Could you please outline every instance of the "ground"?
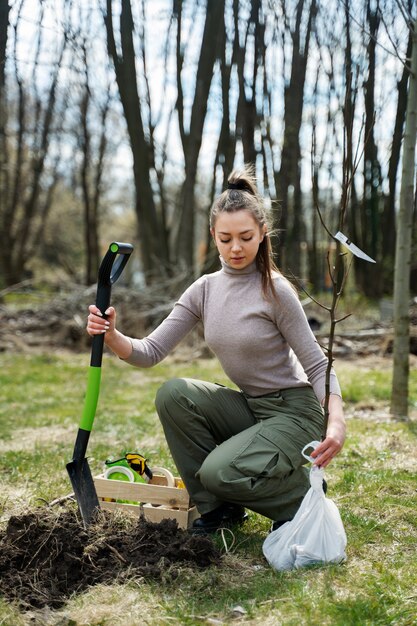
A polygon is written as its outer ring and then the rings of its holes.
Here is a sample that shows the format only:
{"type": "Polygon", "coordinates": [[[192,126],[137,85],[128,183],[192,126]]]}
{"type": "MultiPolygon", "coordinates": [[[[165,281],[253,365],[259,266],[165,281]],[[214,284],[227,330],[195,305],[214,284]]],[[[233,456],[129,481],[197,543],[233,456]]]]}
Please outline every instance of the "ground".
{"type": "MultiPolygon", "coordinates": [[[[396,624],[408,626],[415,622],[415,568],[412,556],[415,552],[415,444],[417,409],[416,382],[417,356],[411,353],[410,423],[396,423],[389,412],[392,335],[391,327],[361,319],[361,327],[340,332],[336,347],[336,369],[343,383],[349,432],[347,444],[328,474],[329,492],[341,511],[349,539],[347,563],[342,567],[277,575],[264,565],[261,548],[271,522],[254,514],[235,538],[226,536],[230,546],[219,553],[220,541],[194,536],[177,528],[173,521],[155,525],[142,520],[104,515],[86,531],[83,527],[74,501],[51,507],[48,503],[69,492],[68,478],[63,465],[70,455],[83,397],[89,345],[84,332],[83,302],[67,324],[68,314],[40,315],[37,324],[30,313],[16,316],[0,306],[2,398],[0,540],[0,604],[0,624],[77,624],[124,625],[127,613],[131,624],[225,623],[236,605],[245,606],[247,623],[281,624],[396,624]]],[[[100,413],[94,427],[95,465],[122,446],[147,452],[162,465],[170,463],[154,415],[153,399],[158,385],[175,374],[224,381],[214,359],[207,359],[198,334],[165,363],[151,370],[135,370],[106,355],[100,413]],[[117,411],[117,422],[111,417],[117,411]]]]}

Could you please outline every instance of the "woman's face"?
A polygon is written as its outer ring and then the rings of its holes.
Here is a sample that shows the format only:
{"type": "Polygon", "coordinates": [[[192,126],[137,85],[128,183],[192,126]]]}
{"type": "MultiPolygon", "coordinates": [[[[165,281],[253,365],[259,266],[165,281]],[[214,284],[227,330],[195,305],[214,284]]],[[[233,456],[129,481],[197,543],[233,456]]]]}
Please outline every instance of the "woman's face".
{"type": "Polygon", "coordinates": [[[223,212],[218,215],[214,226],[211,230],[215,243],[220,254],[229,266],[239,269],[244,269],[255,260],[260,244],[264,237],[266,230],[266,226],[260,227],[249,211],[245,210],[241,210],[231,213],[223,212]]]}

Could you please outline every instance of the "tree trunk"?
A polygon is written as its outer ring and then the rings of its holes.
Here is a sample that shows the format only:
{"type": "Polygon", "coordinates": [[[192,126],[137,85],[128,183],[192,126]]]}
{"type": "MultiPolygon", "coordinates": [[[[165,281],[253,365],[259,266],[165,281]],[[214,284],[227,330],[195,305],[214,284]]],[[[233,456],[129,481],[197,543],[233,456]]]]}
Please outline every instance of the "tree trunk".
{"type": "Polygon", "coordinates": [[[96,280],[98,268],[96,264],[98,248],[98,239],[97,224],[92,210],[89,186],[89,170],[91,159],[91,139],[88,127],[88,118],[90,102],[90,89],[88,81],[88,67],[85,48],[84,49],[85,75],[86,81],[83,94],[80,105],[80,114],[81,134],[80,139],[82,155],[81,169],[80,174],[82,195],[84,207],[84,234],[86,250],[86,264],[85,281],[87,285],[93,284],[96,280]]]}
{"type": "Polygon", "coordinates": [[[177,46],[177,81],[179,98],[177,99],[178,113],[180,124],[180,133],[184,152],[185,166],[185,178],[182,191],[182,207],[179,222],[176,245],[176,258],[179,263],[193,272],[195,265],[194,252],[195,208],[195,190],[198,160],[202,143],[204,123],[206,118],[209,93],[213,75],[215,61],[220,55],[219,44],[222,38],[222,30],[218,25],[222,23],[224,11],[224,0],[214,0],[207,4],[205,24],[197,70],[195,91],[193,101],[189,131],[185,131],[181,79],[182,58],[181,53],[181,21],[182,1],[175,2],[178,17],[177,46]]]}
{"type": "Polygon", "coordinates": [[[345,159],[344,170],[348,178],[352,178],[349,190],[350,198],[346,200],[346,207],[348,210],[348,226],[350,238],[354,241],[359,241],[357,218],[360,208],[356,189],[354,173],[357,166],[355,162],[354,135],[354,124],[355,118],[358,87],[357,83],[358,73],[353,71],[351,32],[350,24],[351,20],[349,2],[345,2],[345,30],[346,34],[345,61],[345,94],[343,111],[345,142],[346,147],[345,152],[345,159]]]}
{"type": "MultiPolygon", "coordinates": [[[[7,0],[0,0],[0,218],[3,222],[3,218],[5,212],[6,196],[9,185],[8,158],[7,157],[8,149],[7,145],[6,128],[7,107],[6,98],[5,68],[6,60],[6,53],[9,22],[9,15],[10,7],[7,0]]],[[[1,227],[0,244],[3,249],[7,249],[8,245],[3,223],[1,223],[1,227]]]]}
{"type": "Polygon", "coordinates": [[[140,99],[138,93],[133,36],[134,24],[129,0],[121,0],[120,27],[121,55],[117,50],[113,28],[112,7],[112,0],[106,0],[107,12],[104,17],[107,33],[107,41],[109,56],[113,60],[117,83],[127,125],[133,159],[133,169],[136,197],[135,204],[142,261],[146,279],[151,280],[156,274],[156,268],[161,265],[168,269],[168,246],[162,221],[157,212],[154,200],[150,178],[151,161],[149,153],[151,149],[146,140],[142,117],[140,99]]]}
{"type": "Polygon", "coordinates": [[[81,153],[80,178],[84,213],[84,236],[86,252],[85,283],[90,285],[96,282],[100,259],[99,234],[99,224],[100,220],[99,211],[102,193],[102,182],[104,163],[107,147],[107,118],[110,100],[110,86],[106,100],[100,108],[99,115],[91,113],[92,95],[90,76],[90,63],[86,41],[82,41],[81,46],[83,57],[85,81],[83,85],[83,92],[80,103],[80,126],[79,141],[81,153]],[[93,141],[96,134],[98,142],[93,141]]]}
{"type": "MultiPolygon", "coordinates": [[[[388,195],[385,199],[382,221],[382,274],[385,293],[392,294],[392,270],[395,260],[395,216],[397,185],[397,174],[400,161],[400,157],[407,103],[407,95],[409,76],[409,68],[405,65],[400,79],[397,86],[398,96],[397,109],[389,163],[388,174],[389,191],[388,195]]],[[[412,48],[412,34],[410,31],[406,55],[406,59],[411,58],[412,48]]]]}
{"type": "MultiPolygon", "coordinates": [[[[369,32],[369,41],[367,46],[368,64],[368,75],[364,85],[365,120],[364,149],[364,188],[363,209],[361,213],[361,228],[360,247],[379,262],[381,257],[380,250],[380,234],[381,228],[379,222],[379,205],[381,197],[381,170],[374,133],[375,115],[375,78],[377,38],[380,21],[379,10],[372,11],[370,0],[367,1],[367,20],[369,32]]],[[[369,280],[369,268],[358,259],[355,263],[355,275],[361,286],[361,290],[369,297],[379,297],[381,286],[375,276],[373,280],[369,280]]]]}
{"type": "MultiPolygon", "coordinates": [[[[239,52],[238,5],[238,0],[233,1],[235,30],[234,35],[232,59],[228,62],[226,56],[226,28],[224,15],[221,23],[220,64],[222,100],[222,119],[215,159],[213,166],[212,182],[210,196],[210,207],[218,191],[222,192],[225,188],[227,179],[233,168],[236,148],[236,128],[232,129],[232,124],[229,97],[231,85],[231,73],[239,52]],[[218,168],[222,170],[221,181],[219,190],[218,178],[217,174],[218,168]]],[[[219,268],[219,262],[218,253],[211,236],[209,228],[207,228],[205,241],[203,245],[204,251],[200,261],[200,273],[211,273],[219,268]]]]}
{"type": "Polygon", "coordinates": [[[394,279],[394,333],[392,394],[390,412],[395,416],[401,418],[408,418],[408,389],[409,369],[410,325],[409,312],[411,251],[415,174],[415,152],[417,136],[417,19],[414,24],[411,65],[403,146],[400,203],[397,221],[395,268],[394,279]]]}
{"type": "MultiPolygon", "coordinates": [[[[243,46],[239,46],[239,51],[237,57],[237,70],[239,82],[239,95],[236,121],[239,135],[242,141],[244,162],[254,164],[258,153],[255,144],[255,131],[259,126],[259,117],[256,106],[258,70],[262,69],[264,42],[264,32],[265,28],[262,18],[262,4],[260,0],[254,0],[251,4],[251,15],[245,27],[243,46]],[[254,41],[253,48],[253,58],[247,61],[247,41],[250,30],[253,34],[254,41]],[[248,65],[252,70],[250,76],[247,70],[248,65]]],[[[235,28],[239,28],[239,22],[235,21],[235,28]]]]}
{"type": "Polygon", "coordinates": [[[317,8],[316,0],[312,0],[310,5],[304,38],[302,37],[303,17],[305,6],[305,0],[298,0],[296,14],[296,23],[294,29],[291,33],[292,47],[291,75],[289,83],[285,86],[284,99],[284,123],[285,127],[280,169],[276,177],[277,194],[281,209],[280,219],[274,224],[274,228],[281,231],[279,241],[274,237],[272,242],[280,264],[283,269],[290,269],[296,276],[299,272],[300,265],[299,245],[304,233],[304,224],[302,210],[301,187],[301,153],[299,139],[302,120],[304,89],[311,31],[317,8]]]}

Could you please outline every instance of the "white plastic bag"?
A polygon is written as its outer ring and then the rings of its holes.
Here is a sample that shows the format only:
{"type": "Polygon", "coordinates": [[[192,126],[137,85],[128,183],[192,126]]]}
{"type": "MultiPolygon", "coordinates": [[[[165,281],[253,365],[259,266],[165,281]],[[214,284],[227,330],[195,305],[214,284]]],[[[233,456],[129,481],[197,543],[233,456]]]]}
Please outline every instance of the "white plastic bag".
{"type": "MultiPolygon", "coordinates": [[[[346,533],[336,504],[325,496],[323,489],[324,470],[314,466],[310,469],[310,488],[303,500],[299,509],[292,521],[286,523],[276,530],[270,533],[263,543],[263,552],[270,565],[279,570],[288,570],[318,563],[340,563],[346,559],[345,549],[347,544],[346,533]]],[[[309,446],[314,448],[317,442],[313,442],[304,448],[303,453],[309,446]]]]}

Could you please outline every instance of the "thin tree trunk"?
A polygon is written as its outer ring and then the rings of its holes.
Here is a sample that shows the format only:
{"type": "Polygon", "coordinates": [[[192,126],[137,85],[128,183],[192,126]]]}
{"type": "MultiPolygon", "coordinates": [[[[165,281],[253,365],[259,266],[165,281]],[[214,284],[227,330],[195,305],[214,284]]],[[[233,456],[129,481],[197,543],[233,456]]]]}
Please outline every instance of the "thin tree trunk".
{"type": "Polygon", "coordinates": [[[94,240],[97,233],[96,225],[92,218],[91,203],[89,189],[89,171],[91,156],[91,140],[88,128],[88,119],[90,100],[90,92],[88,78],[88,68],[85,47],[84,49],[85,77],[86,81],[83,94],[80,105],[80,112],[81,134],[80,139],[82,154],[82,158],[80,175],[81,179],[81,186],[84,208],[84,235],[86,251],[86,268],[85,281],[87,285],[94,283],[97,275],[96,268],[93,267],[93,261],[92,256],[95,247],[94,240]]]}
{"type": "MultiPolygon", "coordinates": [[[[381,169],[378,158],[378,153],[374,135],[375,115],[375,79],[377,38],[380,21],[379,9],[372,10],[370,0],[367,1],[367,20],[369,32],[369,41],[367,46],[368,66],[368,75],[364,85],[365,122],[364,147],[364,190],[363,209],[361,213],[361,232],[360,245],[373,258],[379,261],[381,257],[380,252],[380,239],[379,206],[381,191],[381,169]]],[[[368,268],[359,260],[355,260],[355,276],[360,283],[363,292],[370,297],[376,297],[380,295],[380,285],[378,279],[370,281],[368,268]]]]}
{"type": "Polygon", "coordinates": [[[409,303],[410,291],[409,287],[411,259],[412,225],[414,196],[415,152],[417,136],[417,19],[414,26],[411,65],[403,146],[401,187],[399,212],[397,222],[395,268],[394,279],[394,333],[392,394],[390,411],[393,415],[400,418],[408,418],[408,391],[410,334],[409,303]]]}
{"type": "MultiPolygon", "coordinates": [[[[189,132],[185,131],[183,119],[181,77],[182,57],[178,66],[177,80],[179,96],[177,100],[181,136],[184,153],[185,165],[185,178],[182,193],[182,206],[176,244],[176,257],[178,262],[193,272],[195,263],[194,255],[195,193],[198,160],[202,143],[204,123],[206,118],[209,93],[216,59],[220,56],[219,45],[221,38],[221,28],[219,28],[224,12],[224,0],[214,0],[207,4],[205,23],[196,77],[196,85],[191,114],[189,132]]],[[[179,20],[177,42],[177,59],[180,54],[181,42],[181,18],[182,2],[176,2],[179,20]]]]}
{"type": "Polygon", "coordinates": [[[354,72],[353,67],[351,34],[351,28],[350,23],[351,21],[349,1],[345,2],[345,30],[346,34],[345,61],[345,83],[346,87],[343,110],[345,141],[346,148],[345,153],[346,157],[345,169],[348,177],[351,177],[351,185],[349,191],[350,198],[348,216],[348,227],[350,236],[353,241],[359,241],[357,217],[360,209],[355,184],[355,178],[353,174],[355,168],[354,133],[353,133],[356,110],[357,94],[358,89],[357,85],[358,75],[358,71],[354,72]]]}
{"type": "MultiPolygon", "coordinates": [[[[385,200],[384,209],[382,219],[382,248],[383,252],[382,269],[383,282],[387,293],[392,293],[392,270],[395,260],[395,235],[396,231],[395,222],[395,216],[398,170],[400,162],[400,158],[404,124],[407,105],[407,93],[409,77],[409,69],[405,64],[401,78],[397,84],[398,96],[397,109],[389,163],[388,174],[389,193],[385,200]]],[[[412,33],[410,32],[406,55],[406,58],[411,58],[412,48],[412,33]]]]}
{"type": "MultiPolygon", "coordinates": [[[[285,88],[284,97],[284,119],[285,127],[280,170],[276,177],[276,185],[278,198],[281,208],[280,221],[273,226],[281,231],[279,241],[273,236],[272,241],[274,250],[279,256],[280,265],[298,275],[300,267],[299,243],[302,239],[304,228],[301,194],[301,153],[299,139],[302,120],[304,89],[311,31],[317,8],[316,0],[312,0],[310,4],[304,39],[302,38],[303,16],[305,8],[305,0],[299,0],[296,9],[296,23],[294,29],[291,33],[292,45],[291,75],[289,83],[285,88]],[[291,186],[294,192],[289,194],[291,186]]],[[[283,1],[284,14],[286,9],[283,1]]]]}
{"type": "MultiPolygon", "coordinates": [[[[217,171],[220,166],[222,171],[221,192],[225,188],[227,179],[233,168],[236,146],[236,129],[232,133],[231,126],[231,115],[229,99],[231,84],[231,73],[238,54],[239,42],[238,17],[238,0],[234,0],[234,16],[235,28],[233,44],[233,54],[230,62],[227,62],[226,55],[226,49],[227,41],[225,19],[224,14],[221,24],[221,36],[220,49],[221,53],[220,62],[222,101],[222,120],[216,153],[213,165],[212,182],[210,196],[210,207],[213,203],[217,188],[217,171]]],[[[206,237],[204,244],[204,260],[202,257],[200,262],[201,273],[210,273],[219,268],[219,264],[218,253],[214,245],[209,228],[207,228],[206,237]]]]}
{"type": "Polygon", "coordinates": [[[157,212],[153,195],[150,177],[150,147],[147,142],[143,123],[137,82],[133,36],[134,26],[130,1],[122,0],[120,18],[120,30],[121,54],[118,54],[113,27],[112,8],[112,0],[106,0],[107,13],[104,17],[107,33],[107,41],[109,56],[113,61],[120,97],[125,115],[133,159],[133,168],[136,196],[136,211],[143,268],[147,279],[151,280],[160,264],[168,268],[168,247],[162,222],[157,212]]]}
{"type": "MultiPolygon", "coordinates": [[[[8,151],[6,131],[7,106],[6,97],[5,67],[6,61],[6,52],[8,35],[10,6],[8,4],[8,0],[0,0],[0,218],[2,222],[5,215],[7,191],[9,187],[8,151]]],[[[2,249],[7,249],[9,244],[3,223],[1,223],[0,233],[0,244],[2,249]]]]}
{"type": "MultiPolygon", "coordinates": [[[[257,77],[263,61],[262,56],[262,50],[264,47],[264,33],[265,27],[262,19],[262,15],[261,11],[262,7],[260,0],[254,0],[251,4],[251,14],[250,18],[245,26],[245,34],[242,47],[239,46],[239,52],[237,56],[237,68],[239,83],[239,93],[237,117],[237,125],[242,142],[244,162],[254,164],[256,160],[257,152],[255,145],[255,129],[259,127],[259,117],[257,112],[256,101],[257,77]],[[248,64],[247,57],[247,43],[249,31],[253,32],[254,43],[253,57],[248,64]],[[248,65],[252,68],[250,79],[247,70],[248,65]]],[[[235,28],[238,28],[238,22],[235,22],[235,28]]]]}
{"type": "Polygon", "coordinates": [[[81,153],[80,175],[84,214],[84,238],[86,249],[85,281],[88,286],[96,281],[99,263],[99,208],[102,192],[102,178],[107,145],[106,132],[106,124],[110,98],[110,88],[105,102],[100,111],[100,115],[94,117],[94,122],[97,126],[96,130],[92,132],[90,119],[92,116],[91,112],[92,96],[90,80],[90,66],[86,43],[84,40],[81,45],[83,55],[85,82],[83,86],[83,92],[80,103],[80,133],[79,138],[81,153]],[[94,149],[93,133],[99,135],[97,147],[94,149]],[[98,116],[98,124],[95,119],[98,116]]]}

